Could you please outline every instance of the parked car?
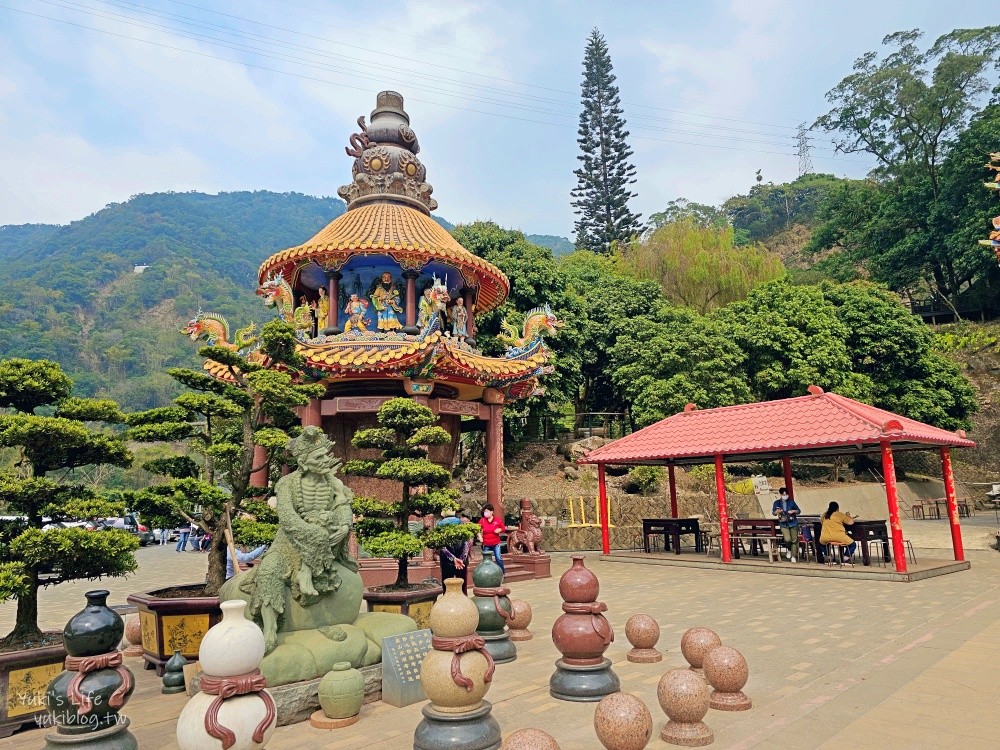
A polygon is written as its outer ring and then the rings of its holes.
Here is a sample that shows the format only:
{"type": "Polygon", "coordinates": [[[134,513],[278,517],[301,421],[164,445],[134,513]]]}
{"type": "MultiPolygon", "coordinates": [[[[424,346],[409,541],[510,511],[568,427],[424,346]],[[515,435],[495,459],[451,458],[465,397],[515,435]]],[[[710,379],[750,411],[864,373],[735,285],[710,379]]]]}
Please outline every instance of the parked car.
{"type": "MultiPolygon", "coordinates": [[[[171,528],[166,530],[167,534],[167,542],[173,542],[179,540],[180,534],[180,528],[171,528]]],[[[154,540],[159,543],[163,529],[153,529],[154,540]]]]}
{"type": "Polygon", "coordinates": [[[102,520],[103,528],[125,530],[137,536],[140,546],[146,546],[155,542],[154,536],[145,525],[139,523],[134,515],[126,515],[126,516],[115,518],[107,518],[102,520]]]}
{"type": "Polygon", "coordinates": [[[75,521],[67,520],[65,521],[56,521],[48,523],[43,526],[43,531],[47,531],[51,529],[62,528],[82,528],[89,531],[97,530],[97,524],[87,521],[75,521]]]}

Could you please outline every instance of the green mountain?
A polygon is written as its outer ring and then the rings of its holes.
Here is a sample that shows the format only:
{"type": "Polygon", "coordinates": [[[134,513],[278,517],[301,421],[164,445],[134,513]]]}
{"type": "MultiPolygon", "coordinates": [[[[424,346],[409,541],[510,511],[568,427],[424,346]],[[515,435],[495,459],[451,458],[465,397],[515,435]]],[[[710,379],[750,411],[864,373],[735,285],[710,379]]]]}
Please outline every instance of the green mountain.
{"type": "Polygon", "coordinates": [[[567,238],[559,236],[533,234],[535,235],[526,235],[526,239],[531,243],[551,249],[555,256],[565,255],[575,252],[575,245],[567,238]]]}
{"type": "Polygon", "coordinates": [[[339,199],[259,191],[209,195],[201,193],[162,193],[136,196],[66,226],[32,225],[0,227],[0,283],[5,291],[0,306],[0,355],[55,359],[75,378],[80,393],[110,395],[132,409],[162,404],[174,394],[174,384],[163,372],[166,367],[197,365],[196,346],[177,331],[199,308],[224,314],[234,328],[253,320],[262,322],[272,316],[253,294],[259,262],[274,252],[301,243],[346,209],[339,199]],[[137,265],[149,266],[141,273],[133,272],[137,265]]]}

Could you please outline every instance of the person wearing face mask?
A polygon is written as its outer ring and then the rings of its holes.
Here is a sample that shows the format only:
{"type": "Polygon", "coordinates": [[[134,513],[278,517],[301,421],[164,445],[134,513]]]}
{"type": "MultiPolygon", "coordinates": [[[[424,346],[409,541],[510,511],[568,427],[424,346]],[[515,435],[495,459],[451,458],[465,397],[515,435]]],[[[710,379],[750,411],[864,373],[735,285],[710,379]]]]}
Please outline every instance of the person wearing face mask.
{"type": "Polygon", "coordinates": [[[774,501],[771,514],[778,517],[778,525],[785,543],[788,547],[785,557],[792,562],[797,562],[799,530],[799,523],[798,516],[801,512],[794,500],[790,497],[786,488],[782,486],[779,490],[779,497],[774,501]]]}

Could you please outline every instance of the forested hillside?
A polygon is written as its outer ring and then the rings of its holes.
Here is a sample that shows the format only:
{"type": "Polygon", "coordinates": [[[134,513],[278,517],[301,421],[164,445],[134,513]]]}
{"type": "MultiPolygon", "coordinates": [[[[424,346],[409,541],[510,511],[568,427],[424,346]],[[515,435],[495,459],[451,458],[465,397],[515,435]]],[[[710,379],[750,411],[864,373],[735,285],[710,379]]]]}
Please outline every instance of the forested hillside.
{"type": "Polygon", "coordinates": [[[269,317],[253,294],[258,264],[272,252],[303,242],[345,209],[341,200],[261,191],[210,195],[199,193],[163,193],[137,196],[65,226],[33,225],[0,227],[0,278],[4,291],[0,309],[0,356],[47,358],[60,362],[76,381],[80,393],[106,393],[132,409],[164,403],[175,389],[164,367],[196,364],[195,346],[178,334],[178,328],[201,308],[224,314],[234,326],[269,317]],[[135,265],[149,266],[143,273],[133,273],[135,265]]]}

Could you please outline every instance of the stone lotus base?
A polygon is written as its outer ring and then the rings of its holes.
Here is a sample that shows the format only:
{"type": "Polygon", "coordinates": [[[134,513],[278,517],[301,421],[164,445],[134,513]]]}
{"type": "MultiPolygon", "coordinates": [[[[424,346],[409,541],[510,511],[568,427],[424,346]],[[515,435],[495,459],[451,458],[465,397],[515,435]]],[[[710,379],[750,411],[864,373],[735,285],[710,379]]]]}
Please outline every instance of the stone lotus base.
{"type": "Polygon", "coordinates": [[[312,713],[308,721],[313,728],[327,730],[333,730],[350,726],[358,722],[360,718],[360,713],[350,717],[338,719],[327,717],[321,709],[312,713]]]}
{"type": "Polygon", "coordinates": [[[752,708],[752,700],[744,693],[740,691],[734,693],[722,692],[718,690],[713,690],[710,695],[710,708],[722,711],[744,711],[752,708]]]}
{"type": "MultiPolygon", "coordinates": [[[[316,711],[320,710],[318,688],[322,678],[299,682],[267,689],[274,700],[277,713],[277,726],[283,726],[309,720],[316,711]]],[[[365,679],[365,694],[364,703],[368,704],[381,700],[382,692],[382,664],[378,664],[358,669],[365,679]]],[[[200,690],[201,673],[193,681],[195,690],[200,690]]]]}
{"type": "Polygon", "coordinates": [[[703,722],[678,722],[670,720],[664,725],[660,734],[661,740],[669,744],[687,747],[697,747],[709,745],[714,742],[714,732],[703,722]]]}
{"type": "Polygon", "coordinates": [[[620,691],[620,680],[611,668],[612,660],[604,658],[601,664],[592,666],[567,665],[562,658],[556,661],[556,671],[550,679],[550,694],[555,698],[575,702],[597,702],[607,695],[620,691]]]}
{"type": "Polygon", "coordinates": [[[499,750],[502,742],[501,730],[497,721],[490,715],[492,706],[489,702],[484,700],[481,707],[471,712],[456,714],[445,714],[432,710],[429,704],[422,709],[424,717],[415,729],[413,746],[414,750],[499,750]]]}

